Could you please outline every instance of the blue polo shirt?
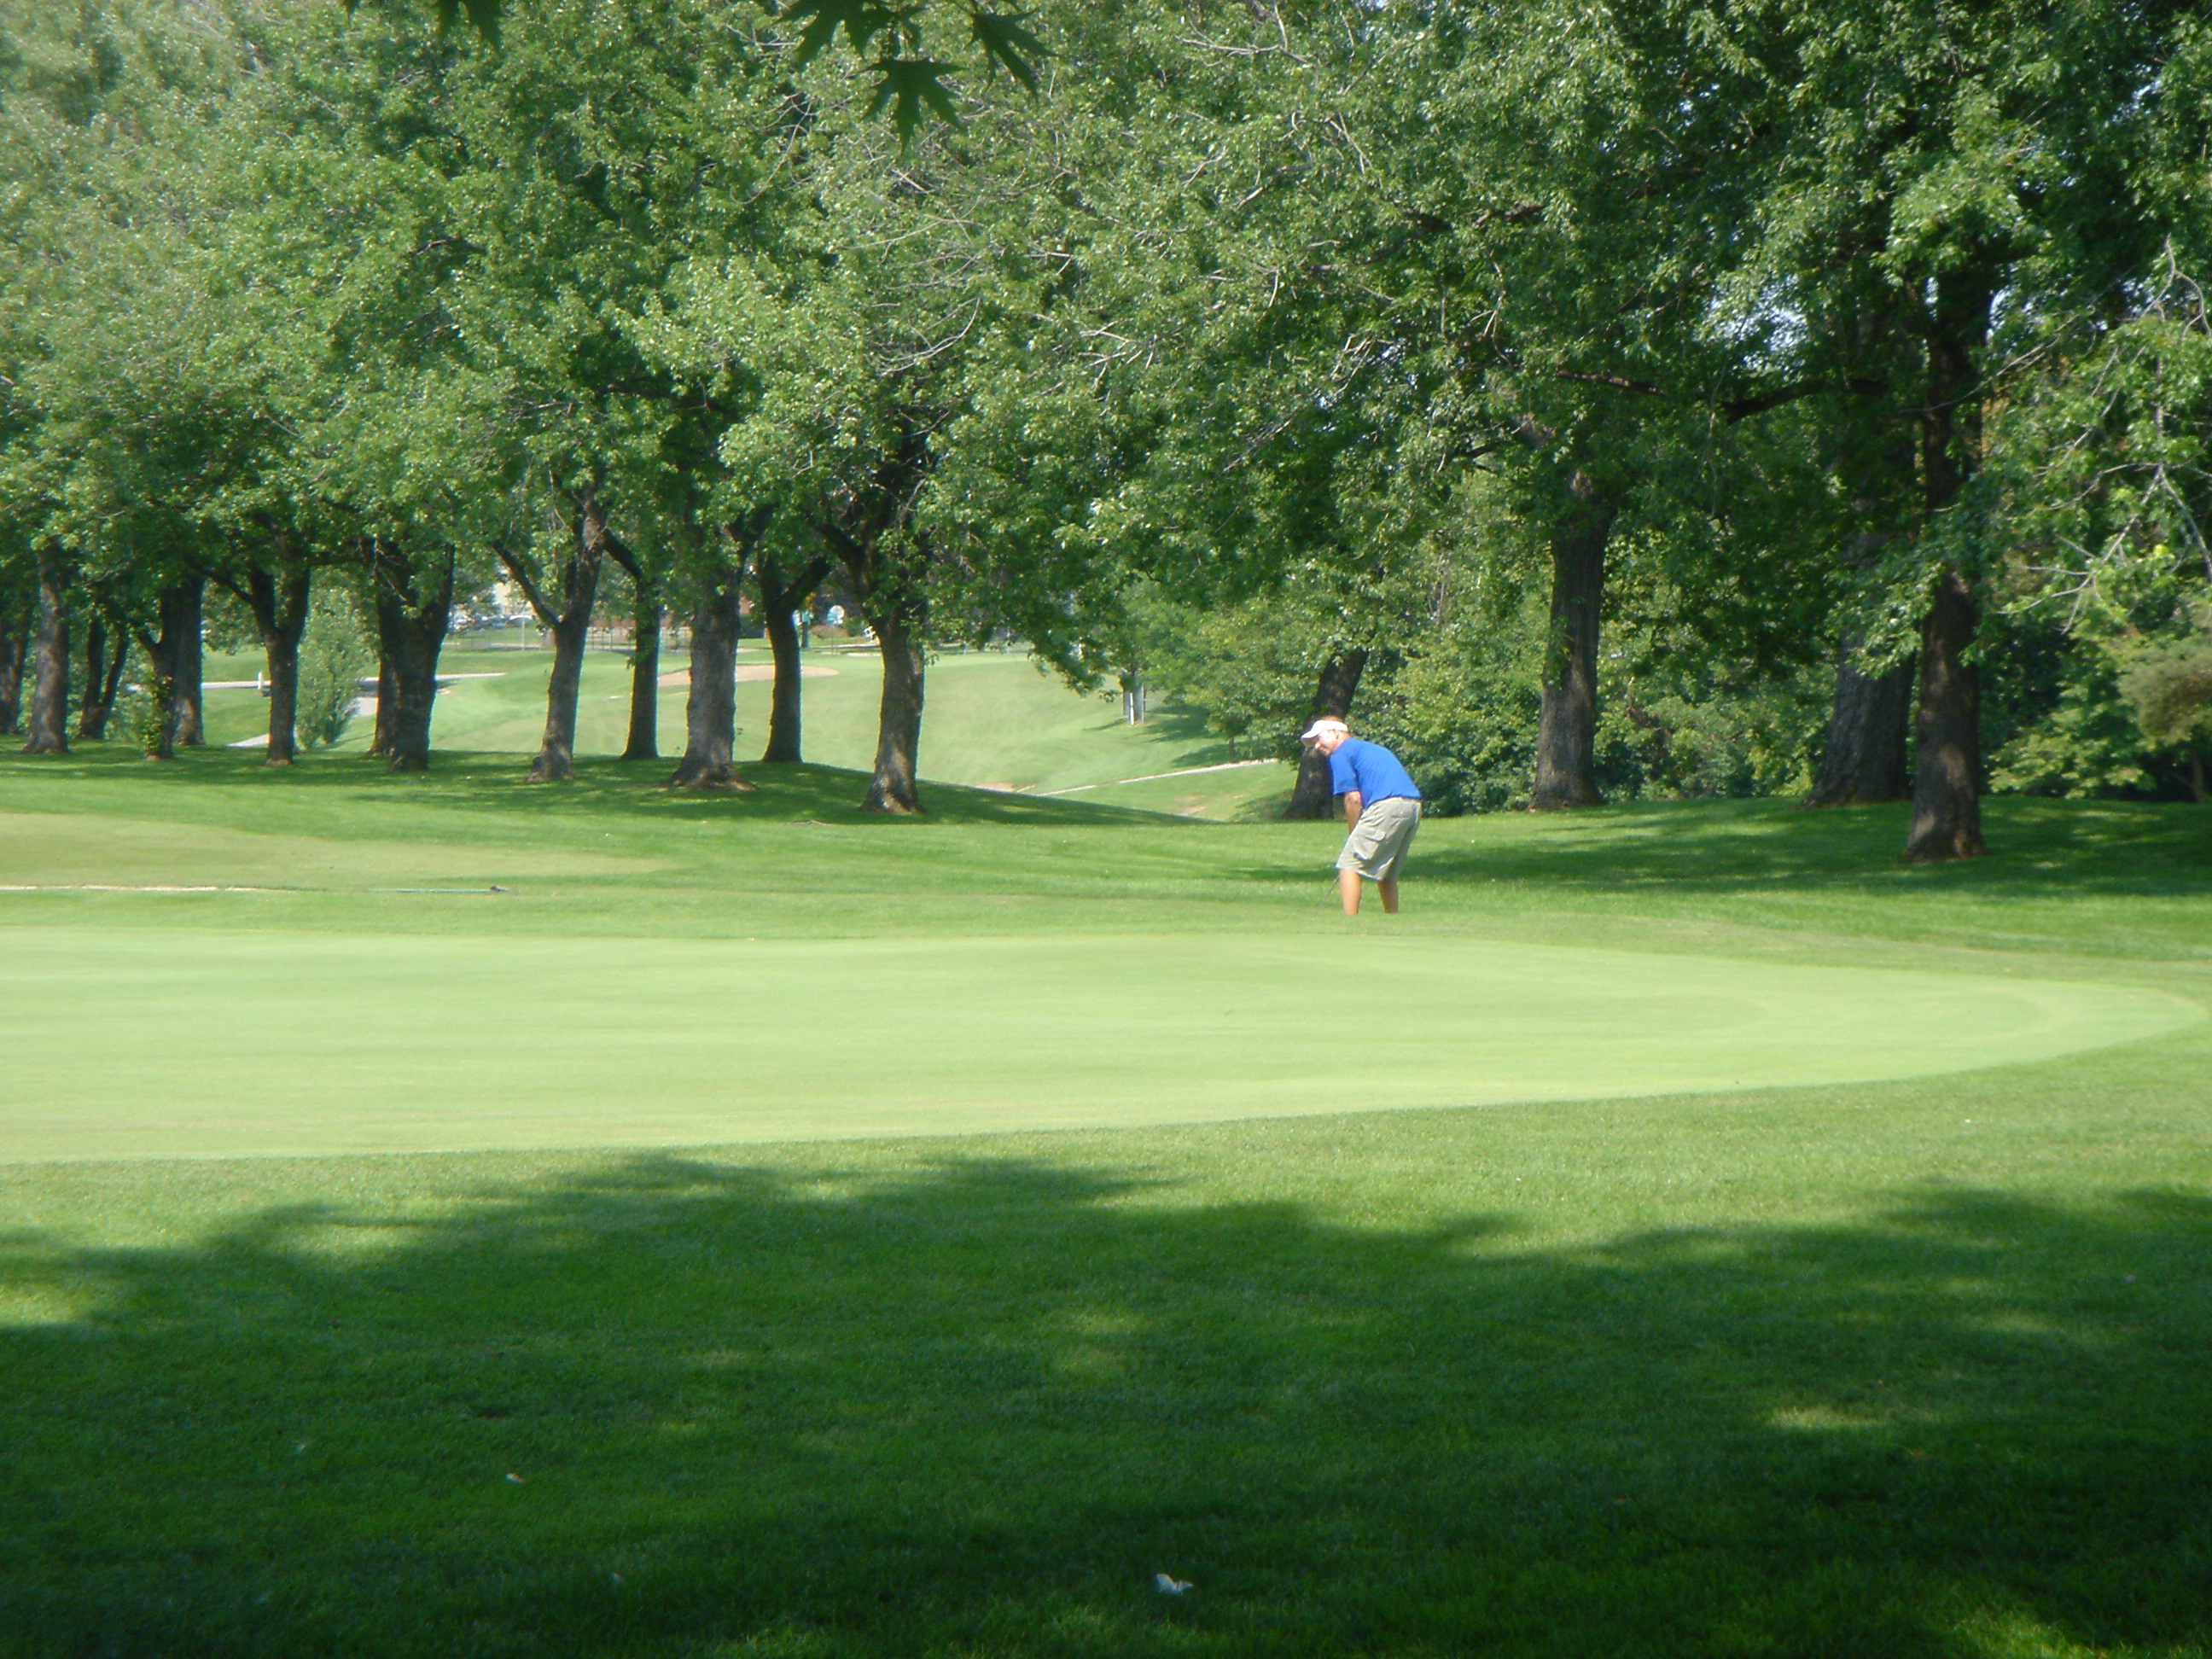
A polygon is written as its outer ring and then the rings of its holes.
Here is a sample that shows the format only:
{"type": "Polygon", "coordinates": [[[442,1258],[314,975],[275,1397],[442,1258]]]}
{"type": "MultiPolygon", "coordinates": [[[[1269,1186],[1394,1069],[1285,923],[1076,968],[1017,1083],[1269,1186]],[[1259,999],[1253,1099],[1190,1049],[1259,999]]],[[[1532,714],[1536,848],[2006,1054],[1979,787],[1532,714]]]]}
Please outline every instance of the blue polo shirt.
{"type": "Polygon", "coordinates": [[[1333,793],[1340,796],[1355,791],[1362,796],[1363,808],[1385,799],[1401,798],[1419,801],[1421,795],[1407,773],[1392,752],[1380,744],[1349,738],[1329,756],[1333,793]]]}

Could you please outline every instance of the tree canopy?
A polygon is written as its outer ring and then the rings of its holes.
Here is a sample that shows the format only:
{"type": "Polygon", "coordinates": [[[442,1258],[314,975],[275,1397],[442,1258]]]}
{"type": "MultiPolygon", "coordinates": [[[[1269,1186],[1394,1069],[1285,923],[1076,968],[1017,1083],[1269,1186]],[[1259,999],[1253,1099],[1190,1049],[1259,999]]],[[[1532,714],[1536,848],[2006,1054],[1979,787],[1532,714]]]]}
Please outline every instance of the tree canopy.
{"type": "MultiPolygon", "coordinates": [[[[0,677],[27,674],[38,732],[120,673],[119,640],[190,703],[202,592],[234,595],[286,684],[319,590],[376,619],[394,763],[422,763],[447,610],[497,578],[516,580],[550,629],[580,634],[615,568],[638,615],[826,586],[864,614],[887,654],[883,739],[869,804],[915,810],[927,659],[937,643],[1012,633],[1077,685],[1152,678],[1243,744],[1281,753],[1304,714],[1359,708],[1449,805],[1569,807],[1626,792],[1799,791],[1820,802],[1911,794],[1911,857],[1972,855],[1984,787],[2202,793],[2212,566],[2206,544],[2208,32],[2179,4],[1664,4],[1042,6],[634,0],[266,8],[246,0],[111,0],[17,7],[1,46],[0,677]]],[[[537,776],[562,776],[574,707],[556,667],[537,776]]]]}

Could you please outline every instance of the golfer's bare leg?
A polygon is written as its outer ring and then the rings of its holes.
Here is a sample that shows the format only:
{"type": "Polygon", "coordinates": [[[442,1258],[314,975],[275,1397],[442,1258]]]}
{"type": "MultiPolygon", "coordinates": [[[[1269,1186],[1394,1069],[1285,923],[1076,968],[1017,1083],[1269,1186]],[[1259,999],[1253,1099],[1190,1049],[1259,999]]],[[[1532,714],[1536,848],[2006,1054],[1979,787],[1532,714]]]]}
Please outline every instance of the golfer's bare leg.
{"type": "Polygon", "coordinates": [[[1393,877],[1378,880],[1377,889],[1385,914],[1397,914],[1399,909],[1399,886],[1396,878],[1393,877]]]}
{"type": "Polygon", "coordinates": [[[1360,908],[1362,878],[1357,870],[1346,868],[1338,872],[1341,902],[1344,913],[1348,916],[1356,915],[1360,908]]]}

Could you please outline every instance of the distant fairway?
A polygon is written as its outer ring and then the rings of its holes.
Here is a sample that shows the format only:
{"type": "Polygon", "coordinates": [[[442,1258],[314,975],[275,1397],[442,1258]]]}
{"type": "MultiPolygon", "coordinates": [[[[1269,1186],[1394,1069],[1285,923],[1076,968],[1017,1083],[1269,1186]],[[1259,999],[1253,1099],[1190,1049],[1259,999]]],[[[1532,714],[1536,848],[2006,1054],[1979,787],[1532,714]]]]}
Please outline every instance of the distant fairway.
{"type": "Polygon", "coordinates": [[[1237,1116],[1576,1099],[1856,1082],[2034,1060],[2170,1031],[2202,1018],[2195,1005],[2147,989],[2057,981],[1667,957],[1423,937],[1281,942],[1232,935],[803,941],[597,940],[554,951],[527,939],[70,928],[0,933],[0,999],[42,1042],[14,1060],[0,1142],[9,1157],[169,1156],[713,1143],[1161,1124],[1237,1116]],[[211,1015],[234,1039],[206,1042],[211,1015]]]}
{"type": "MultiPolygon", "coordinates": [[[[927,780],[1044,793],[1077,788],[1088,803],[1220,817],[1289,788],[1292,769],[1282,763],[1221,769],[1237,757],[1195,720],[1164,708],[1135,727],[1122,720],[1117,696],[1080,695],[1021,653],[951,653],[939,657],[928,671],[921,764],[927,780]]],[[[464,636],[441,654],[441,671],[454,677],[437,697],[432,739],[437,748],[527,756],[542,738],[550,651],[485,645],[464,636]]],[[[805,653],[804,726],[806,758],[831,766],[864,769],[872,763],[882,665],[873,649],[848,647],[805,653]]],[[[577,755],[613,757],[623,749],[627,733],[629,674],[624,653],[599,649],[587,653],[578,708],[577,755]]],[[[765,744],[771,656],[755,641],[739,652],[738,757],[747,762],[765,744]]],[[[210,741],[223,744],[266,732],[267,702],[249,687],[209,693],[210,741]]],[[[686,665],[684,653],[665,652],[658,712],[660,746],[670,757],[682,752],[686,689],[675,677],[686,665]]],[[[258,658],[220,659],[210,678],[246,680],[257,672],[258,658]]],[[[335,752],[356,755],[367,746],[371,723],[357,719],[335,752]]]]}

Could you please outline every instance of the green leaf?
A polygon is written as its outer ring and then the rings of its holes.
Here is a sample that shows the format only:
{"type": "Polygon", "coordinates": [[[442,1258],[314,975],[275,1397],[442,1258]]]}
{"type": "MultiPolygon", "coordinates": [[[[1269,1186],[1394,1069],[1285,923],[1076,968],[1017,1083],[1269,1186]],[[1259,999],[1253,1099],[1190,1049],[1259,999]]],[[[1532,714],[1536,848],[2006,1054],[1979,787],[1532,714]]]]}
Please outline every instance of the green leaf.
{"type": "Polygon", "coordinates": [[[796,64],[802,66],[829,47],[841,27],[854,52],[863,52],[878,34],[896,21],[895,13],[875,0],[788,0],[777,15],[785,21],[802,24],[795,57],[796,64]]]}
{"type": "Polygon", "coordinates": [[[1003,68],[1034,94],[1039,88],[1035,60],[1052,55],[1043,43],[1024,26],[1028,13],[995,13],[977,9],[970,15],[971,36],[985,56],[987,68],[1003,68]]]}
{"type": "Polygon", "coordinates": [[[958,66],[922,58],[879,58],[873,67],[878,79],[878,89],[866,113],[872,118],[890,105],[902,144],[908,143],[921,123],[925,104],[947,124],[958,128],[962,124],[950,88],[943,80],[958,66]]]}

